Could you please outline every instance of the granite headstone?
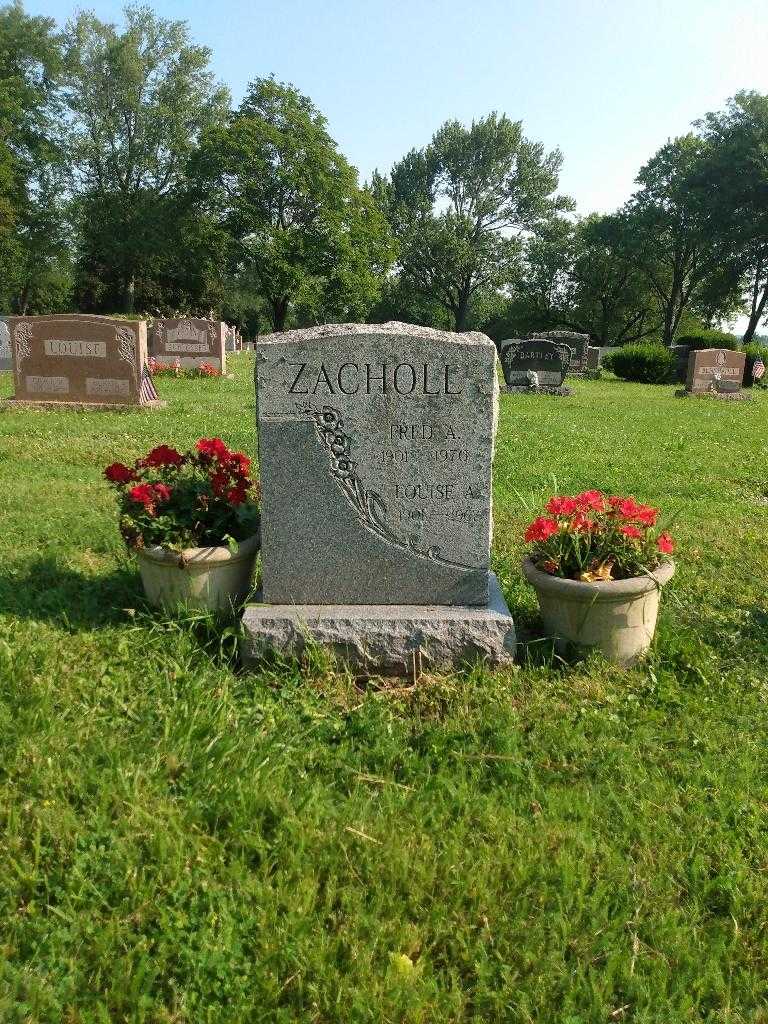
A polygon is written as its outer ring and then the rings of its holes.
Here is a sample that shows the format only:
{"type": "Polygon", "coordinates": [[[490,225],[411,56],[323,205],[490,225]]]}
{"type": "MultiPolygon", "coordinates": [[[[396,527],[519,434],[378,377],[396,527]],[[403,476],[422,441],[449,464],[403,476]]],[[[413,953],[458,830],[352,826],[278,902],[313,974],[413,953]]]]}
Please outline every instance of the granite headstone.
{"type": "Polygon", "coordinates": [[[52,316],[12,317],[8,319],[14,368],[15,397],[12,401],[39,404],[61,403],[75,405],[112,406],[152,406],[160,404],[146,372],[147,356],[146,322],[126,320],[84,314],[61,314],[52,316]]]}
{"type": "Polygon", "coordinates": [[[735,396],[743,396],[742,388],[746,359],[746,353],[725,349],[709,349],[690,352],[685,392],[692,395],[709,395],[717,397],[735,396]]]}
{"type": "Polygon", "coordinates": [[[383,325],[333,325],[264,336],[256,344],[256,366],[260,475],[262,495],[262,590],[259,604],[246,609],[247,652],[265,636],[280,644],[289,633],[295,646],[308,622],[314,639],[342,647],[359,668],[364,661],[383,671],[404,670],[406,654],[428,648],[431,661],[449,660],[470,648],[492,661],[508,661],[514,648],[513,623],[489,568],[491,531],[491,474],[498,399],[495,344],[476,332],[455,334],[391,322],[383,325]]]}
{"type": "Polygon", "coordinates": [[[172,363],[178,360],[183,368],[193,368],[205,363],[210,365],[224,374],[226,370],[225,341],[226,324],[218,321],[186,317],[178,319],[162,319],[155,321],[151,335],[150,354],[160,362],[172,363]]]}
{"type": "Polygon", "coordinates": [[[557,343],[541,338],[535,339],[511,339],[500,342],[500,358],[507,391],[511,393],[539,392],[557,394],[569,394],[563,383],[569,368],[571,349],[566,345],[557,343]]]}
{"type": "Polygon", "coordinates": [[[565,344],[570,348],[572,353],[569,370],[572,375],[583,374],[587,368],[587,352],[590,341],[589,335],[570,331],[554,330],[533,334],[533,338],[543,338],[559,344],[565,344]]]}

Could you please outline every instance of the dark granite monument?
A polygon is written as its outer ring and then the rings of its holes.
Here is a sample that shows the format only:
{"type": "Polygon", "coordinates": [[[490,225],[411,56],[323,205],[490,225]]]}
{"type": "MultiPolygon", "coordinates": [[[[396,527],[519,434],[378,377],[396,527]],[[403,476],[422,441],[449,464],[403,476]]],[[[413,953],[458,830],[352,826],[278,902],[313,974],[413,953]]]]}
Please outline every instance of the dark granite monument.
{"type": "Polygon", "coordinates": [[[571,349],[571,355],[569,373],[573,376],[579,376],[585,373],[588,368],[587,363],[587,351],[590,345],[589,335],[571,331],[559,330],[535,333],[532,337],[538,339],[546,339],[558,344],[565,344],[571,349]]]}
{"type": "Polygon", "coordinates": [[[264,646],[300,647],[307,635],[336,649],[362,673],[409,673],[414,657],[439,666],[475,655],[497,663],[512,660],[515,629],[496,581],[489,570],[491,531],[491,471],[497,411],[496,349],[488,337],[474,333],[447,333],[393,322],[385,325],[333,325],[261,337],[255,347],[262,507],[262,603],[246,608],[244,658],[251,661],[264,646]]]}
{"type": "Polygon", "coordinates": [[[572,390],[562,385],[569,370],[571,351],[568,346],[543,339],[512,339],[500,342],[500,359],[505,380],[507,393],[538,393],[560,395],[570,395],[572,390]]]}

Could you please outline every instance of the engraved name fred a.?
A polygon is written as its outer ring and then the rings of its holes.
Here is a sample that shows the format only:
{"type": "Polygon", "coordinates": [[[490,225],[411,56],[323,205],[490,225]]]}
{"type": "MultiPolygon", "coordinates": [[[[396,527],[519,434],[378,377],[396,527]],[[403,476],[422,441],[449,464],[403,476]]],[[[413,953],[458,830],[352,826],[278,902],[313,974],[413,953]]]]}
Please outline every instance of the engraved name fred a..
{"type": "Polygon", "coordinates": [[[404,362],[398,364],[345,362],[339,365],[321,364],[317,367],[304,362],[289,362],[290,372],[286,383],[289,394],[312,395],[371,395],[395,393],[401,395],[421,394],[426,395],[460,395],[463,390],[460,367],[445,364],[437,365],[425,362],[415,364],[404,362]]]}

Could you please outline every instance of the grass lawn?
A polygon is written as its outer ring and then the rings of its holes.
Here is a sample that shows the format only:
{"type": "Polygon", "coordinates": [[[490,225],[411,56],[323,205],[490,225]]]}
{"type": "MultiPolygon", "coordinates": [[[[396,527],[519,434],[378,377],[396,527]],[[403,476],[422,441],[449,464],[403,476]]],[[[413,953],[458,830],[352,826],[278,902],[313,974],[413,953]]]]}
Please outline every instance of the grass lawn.
{"type": "Polygon", "coordinates": [[[0,412],[0,737],[0,1022],[11,1024],[302,1022],[644,1022],[768,1022],[768,394],[748,404],[674,399],[672,388],[577,380],[572,399],[503,397],[495,472],[495,564],[524,641],[517,670],[425,679],[415,688],[358,689],[316,653],[299,665],[278,661],[257,675],[237,671],[235,627],[157,619],[144,607],[136,568],[120,546],[112,495],[100,472],[113,459],[132,460],[156,442],[182,446],[212,434],[255,455],[252,355],[234,357],[235,381],[160,381],[166,411],[119,414],[0,412]],[[623,672],[598,658],[559,662],[538,632],[535,601],[518,572],[526,502],[593,487],[630,494],[675,513],[680,571],[664,595],[658,643],[644,666],[623,672]]]}

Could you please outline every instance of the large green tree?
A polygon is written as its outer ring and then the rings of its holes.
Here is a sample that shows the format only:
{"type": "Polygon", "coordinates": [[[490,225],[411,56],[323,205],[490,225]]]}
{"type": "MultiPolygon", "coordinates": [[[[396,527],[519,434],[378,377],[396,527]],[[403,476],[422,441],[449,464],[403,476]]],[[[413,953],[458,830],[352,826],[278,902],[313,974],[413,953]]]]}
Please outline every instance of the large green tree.
{"type": "Polygon", "coordinates": [[[60,283],[62,296],[67,291],[66,272],[69,238],[66,226],[66,166],[62,150],[61,41],[52,19],[27,15],[19,1],[0,8],[0,308],[23,313],[40,308],[41,294],[49,295],[56,282],[60,283]]]}
{"type": "MultiPolygon", "coordinates": [[[[184,207],[189,159],[203,130],[225,116],[228,109],[228,91],[215,83],[209,67],[210,50],[191,43],[186,23],[159,18],[146,6],[127,6],[122,30],[89,12],[81,13],[68,27],[66,98],[73,118],[70,149],[80,199],[84,272],[98,266],[111,304],[119,291],[124,312],[134,311],[137,283],[145,290],[139,299],[143,306],[153,294],[152,281],[158,264],[166,265],[170,254],[183,252],[184,236],[178,225],[188,223],[184,207]]],[[[183,266],[183,259],[176,268],[177,279],[183,266]]]]}
{"type": "Polygon", "coordinates": [[[721,237],[729,240],[739,267],[748,322],[743,338],[745,344],[752,341],[761,322],[768,321],[768,95],[744,91],[730,100],[725,110],[708,114],[699,124],[706,146],[702,182],[713,229],[721,237]]]}
{"type": "Polygon", "coordinates": [[[542,145],[524,138],[521,123],[493,113],[467,127],[454,120],[443,124],[426,148],[409,152],[393,169],[383,199],[399,246],[398,269],[409,288],[438,301],[451,316],[456,330],[465,330],[474,297],[507,287],[519,273],[522,248],[521,235],[571,205],[567,199],[555,195],[561,159],[559,151],[545,152],[542,145]]]}
{"type": "Polygon", "coordinates": [[[703,180],[707,157],[707,144],[702,138],[692,133],[668,142],[642,168],[637,178],[640,187],[622,212],[636,239],[637,264],[657,298],[661,314],[663,343],[671,346],[684,314],[691,309],[700,310],[712,319],[733,311],[739,275],[732,242],[716,230],[703,180]]]}
{"type": "Polygon", "coordinates": [[[231,241],[230,256],[235,281],[247,286],[262,302],[274,331],[283,330],[290,320],[298,322],[364,318],[379,295],[384,276],[392,261],[392,247],[387,224],[370,191],[358,186],[357,173],[338,150],[328,132],[326,120],[309,99],[294,88],[270,78],[254,80],[240,106],[227,123],[207,130],[195,162],[195,173],[201,189],[201,201],[231,241]]]}

